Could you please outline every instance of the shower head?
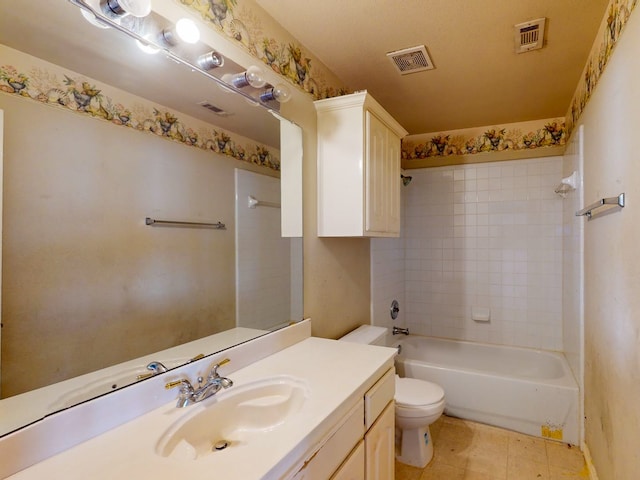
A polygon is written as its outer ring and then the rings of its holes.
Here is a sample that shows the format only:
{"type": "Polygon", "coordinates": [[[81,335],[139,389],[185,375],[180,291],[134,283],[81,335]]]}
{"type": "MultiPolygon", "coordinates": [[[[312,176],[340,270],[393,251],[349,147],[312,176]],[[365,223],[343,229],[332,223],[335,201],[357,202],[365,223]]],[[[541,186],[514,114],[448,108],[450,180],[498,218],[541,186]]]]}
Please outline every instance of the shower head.
{"type": "Polygon", "coordinates": [[[411,182],[412,178],[411,176],[406,176],[401,174],[401,178],[402,180],[403,186],[406,186],[411,182]]]}

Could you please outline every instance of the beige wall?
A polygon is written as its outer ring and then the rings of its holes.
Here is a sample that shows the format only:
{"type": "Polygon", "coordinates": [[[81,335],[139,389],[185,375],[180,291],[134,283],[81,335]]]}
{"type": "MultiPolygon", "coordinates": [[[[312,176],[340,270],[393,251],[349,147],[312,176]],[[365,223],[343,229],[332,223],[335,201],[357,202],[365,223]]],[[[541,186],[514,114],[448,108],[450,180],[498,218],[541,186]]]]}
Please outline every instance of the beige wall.
{"type": "Polygon", "coordinates": [[[640,14],[633,14],[591,99],[578,123],[584,125],[585,156],[584,197],[587,204],[602,198],[626,192],[629,204],[621,211],[593,219],[585,224],[585,394],[586,440],[600,480],[619,480],[637,478],[640,460],[640,257],[637,252],[640,235],[640,204],[638,200],[640,189],[640,162],[637,141],[640,130],[640,62],[640,14]]]}
{"type": "Polygon", "coordinates": [[[235,326],[234,219],[234,191],[233,168],[242,162],[66,111],[4,94],[0,96],[0,109],[4,109],[4,205],[2,311],[2,392],[5,397],[235,326]],[[194,221],[224,221],[227,231],[177,228],[154,228],[143,225],[146,216],[194,221]]]}

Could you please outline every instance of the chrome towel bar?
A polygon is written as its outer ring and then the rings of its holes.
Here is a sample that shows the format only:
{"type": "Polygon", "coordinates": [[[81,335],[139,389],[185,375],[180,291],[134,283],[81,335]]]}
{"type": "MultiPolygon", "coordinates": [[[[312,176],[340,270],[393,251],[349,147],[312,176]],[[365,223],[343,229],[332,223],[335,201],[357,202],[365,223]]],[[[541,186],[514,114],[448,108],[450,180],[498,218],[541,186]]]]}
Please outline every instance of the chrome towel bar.
{"type": "Polygon", "coordinates": [[[616,197],[603,198],[598,201],[579,211],[574,214],[577,216],[586,216],[590,220],[595,210],[601,208],[605,206],[617,206],[621,208],[625,208],[625,193],[622,193],[616,197]]]}
{"type": "Polygon", "coordinates": [[[149,226],[157,225],[185,227],[211,228],[221,230],[226,230],[226,226],[223,222],[211,223],[189,222],[181,221],[158,220],[148,217],[145,218],[145,224],[149,226]]]}

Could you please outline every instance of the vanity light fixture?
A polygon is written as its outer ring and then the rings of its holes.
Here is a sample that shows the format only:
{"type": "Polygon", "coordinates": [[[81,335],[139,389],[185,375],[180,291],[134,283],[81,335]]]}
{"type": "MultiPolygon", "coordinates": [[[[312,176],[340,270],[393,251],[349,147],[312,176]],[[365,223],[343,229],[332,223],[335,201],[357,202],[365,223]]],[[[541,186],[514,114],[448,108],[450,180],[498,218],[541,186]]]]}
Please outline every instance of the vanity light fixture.
{"type": "Polygon", "coordinates": [[[204,70],[210,70],[224,65],[224,57],[219,53],[215,51],[211,51],[211,52],[201,55],[197,58],[197,62],[198,66],[204,70]]]}
{"type": "Polygon", "coordinates": [[[111,18],[120,18],[129,15],[136,17],[145,17],[151,13],[151,0],[101,0],[100,3],[101,9],[103,13],[111,18]]]}
{"type": "Polygon", "coordinates": [[[156,54],[161,50],[156,47],[150,42],[145,42],[136,39],[136,44],[139,49],[143,52],[150,55],[156,54]]]}
{"type": "MultiPolygon", "coordinates": [[[[94,14],[86,10],[82,9],[81,13],[85,20],[92,24],[94,26],[103,29],[111,28],[107,24],[102,21],[94,14]]],[[[100,12],[99,4],[100,6],[100,0],[87,0],[87,4],[92,7],[93,11],[100,12]]]]}
{"type": "Polygon", "coordinates": [[[159,35],[159,41],[168,46],[176,46],[181,41],[188,44],[194,44],[198,42],[200,38],[200,32],[196,24],[191,19],[183,18],[176,22],[175,26],[163,29],[159,35]]]}
{"type": "Polygon", "coordinates": [[[266,80],[264,79],[262,70],[256,66],[251,66],[244,72],[232,75],[228,74],[223,76],[223,80],[231,84],[236,88],[242,88],[247,86],[251,86],[254,88],[262,88],[266,84],[266,80]]]}
{"type": "Polygon", "coordinates": [[[94,26],[102,29],[106,29],[110,27],[109,26],[98,19],[98,17],[87,11],[81,9],[81,13],[84,18],[90,23],[94,26]]]}
{"type": "Polygon", "coordinates": [[[286,85],[282,84],[278,84],[273,87],[269,88],[261,93],[259,97],[261,102],[265,102],[274,100],[280,103],[285,103],[291,99],[291,93],[289,89],[286,85]]]}

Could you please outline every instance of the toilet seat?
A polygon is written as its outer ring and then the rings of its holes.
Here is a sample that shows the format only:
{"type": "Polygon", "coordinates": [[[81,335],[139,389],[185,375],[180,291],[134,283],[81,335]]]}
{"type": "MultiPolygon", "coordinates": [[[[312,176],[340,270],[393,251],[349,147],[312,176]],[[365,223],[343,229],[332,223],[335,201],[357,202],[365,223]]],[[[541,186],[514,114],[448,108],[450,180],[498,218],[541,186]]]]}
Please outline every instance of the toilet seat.
{"type": "Polygon", "coordinates": [[[396,405],[408,408],[416,408],[433,406],[441,403],[444,399],[444,391],[439,385],[423,380],[408,378],[401,378],[396,375],[396,382],[395,397],[396,405]]]}

